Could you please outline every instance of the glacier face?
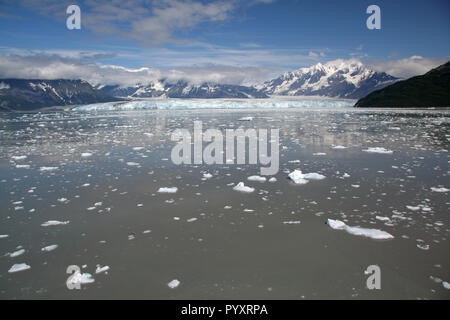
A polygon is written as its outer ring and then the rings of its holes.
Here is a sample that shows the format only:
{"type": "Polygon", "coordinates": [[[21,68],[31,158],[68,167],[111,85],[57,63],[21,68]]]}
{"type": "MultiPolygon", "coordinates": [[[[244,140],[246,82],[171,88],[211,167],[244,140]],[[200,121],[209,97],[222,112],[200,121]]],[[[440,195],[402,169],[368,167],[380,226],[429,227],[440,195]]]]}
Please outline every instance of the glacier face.
{"type": "Polygon", "coordinates": [[[269,95],[289,95],[294,96],[315,95],[344,98],[357,99],[365,96],[375,90],[380,89],[394,82],[398,79],[383,72],[377,72],[369,68],[357,59],[352,59],[348,60],[338,59],[324,64],[318,63],[308,68],[301,68],[292,72],[287,72],[277,78],[255,87],[269,95]]]}
{"type": "Polygon", "coordinates": [[[239,109],[246,108],[248,109],[269,108],[338,108],[353,107],[356,101],[348,99],[335,99],[323,97],[273,97],[266,99],[165,99],[157,98],[142,100],[137,100],[125,102],[119,102],[101,103],[78,106],[72,109],[75,111],[110,111],[115,110],[119,111],[134,110],[147,110],[158,109],[162,110],[205,109],[239,109]]]}

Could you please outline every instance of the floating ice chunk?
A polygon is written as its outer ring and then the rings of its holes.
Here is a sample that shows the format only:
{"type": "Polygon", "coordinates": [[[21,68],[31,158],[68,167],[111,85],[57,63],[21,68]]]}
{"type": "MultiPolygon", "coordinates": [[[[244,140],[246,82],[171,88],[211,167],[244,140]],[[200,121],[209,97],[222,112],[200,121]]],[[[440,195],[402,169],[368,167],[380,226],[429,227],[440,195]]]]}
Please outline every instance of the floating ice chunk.
{"type": "Polygon", "coordinates": [[[187,222],[193,222],[197,220],[198,219],[194,217],[194,218],[187,219],[187,222]]]}
{"type": "Polygon", "coordinates": [[[346,149],[347,147],[340,145],[336,145],[338,146],[333,146],[332,149],[340,150],[341,149],[346,149]]]}
{"type": "Polygon", "coordinates": [[[9,273],[13,273],[27,270],[31,268],[30,266],[25,263],[21,263],[19,264],[14,264],[8,271],[9,273]]]}
{"type": "Polygon", "coordinates": [[[43,172],[49,171],[53,171],[58,169],[58,167],[47,167],[43,166],[45,167],[40,167],[40,171],[43,172]]]}
{"type": "Polygon", "coordinates": [[[81,273],[81,272],[77,270],[68,278],[66,284],[74,286],[82,284],[87,284],[95,282],[95,280],[96,279],[92,278],[92,275],[88,273],[81,273]]]}
{"type": "Polygon", "coordinates": [[[326,155],[326,153],[320,152],[316,153],[313,153],[314,156],[322,156],[326,155]]]}
{"type": "Polygon", "coordinates": [[[378,220],[383,221],[390,221],[390,218],[389,217],[379,216],[374,217],[378,220]]]}
{"type": "Polygon", "coordinates": [[[25,254],[25,250],[23,249],[19,249],[21,250],[18,250],[14,252],[9,254],[9,255],[11,258],[19,256],[23,254],[24,252],[25,254]]]}
{"type": "Polygon", "coordinates": [[[249,116],[247,117],[243,117],[237,120],[242,121],[252,121],[253,119],[253,117],[249,116]]]}
{"type": "Polygon", "coordinates": [[[105,272],[109,270],[110,268],[109,266],[105,266],[101,267],[102,266],[98,265],[97,264],[95,273],[97,274],[105,272]]]}
{"type": "Polygon", "coordinates": [[[384,231],[376,229],[363,228],[359,227],[352,227],[347,225],[343,222],[339,220],[327,219],[327,223],[332,229],[339,230],[344,230],[349,233],[355,235],[368,237],[374,239],[389,239],[394,238],[392,235],[384,231]]]}
{"type": "Polygon", "coordinates": [[[245,186],[243,182],[239,182],[236,186],[233,187],[233,190],[236,191],[245,193],[249,193],[254,192],[255,189],[251,187],[245,186]]]}
{"type": "Polygon", "coordinates": [[[274,177],[271,177],[268,181],[272,183],[277,181],[278,180],[274,177]]]}
{"type": "Polygon", "coordinates": [[[81,153],[81,157],[91,157],[92,155],[92,153],[86,152],[85,153],[81,153]]]}
{"type": "Polygon", "coordinates": [[[296,184],[304,184],[308,183],[308,179],[307,181],[304,177],[304,175],[301,170],[295,170],[292,172],[288,174],[289,178],[296,184]]]}
{"type": "Polygon", "coordinates": [[[406,205],[406,208],[413,211],[417,211],[421,209],[420,208],[419,206],[412,206],[406,205]]]}
{"type": "Polygon", "coordinates": [[[13,159],[15,161],[23,160],[27,158],[27,157],[26,155],[22,155],[20,156],[12,156],[11,159],[13,159]]]}
{"type": "Polygon", "coordinates": [[[55,245],[50,245],[42,248],[41,251],[45,252],[49,252],[54,250],[59,247],[58,246],[57,244],[53,244],[55,245]]]}
{"type": "Polygon", "coordinates": [[[14,167],[18,168],[29,169],[30,167],[30,165],[22,165],[18,164],[14,167]]]}
{"type": "Polygon", "coordinates": [[[138,166],[141,164],[134,162],[127,162],[126,164],[129,166],[138,166]]]}
{"type": "Polygon", "coordinates": [[[51,221],[44,222],[44,223],[40,225],[44,227],[60,225],[64,225],[69,223],[69,221],[65,221],[49,220],[51,221]]]}
{"type": "Polygon", "coordinates": [[[317,173],[306,173],[308,174],[304,174],[304,178],[308,180],[321,180],[326,178],[325,176],[317,173]]]}
{"type": "Polygon", "coordinates": [[[178,188],[176,187],[161,187],[156,191],[159,193],[176,193],[178,190],[178,188]]]}
{"type": "Polygon", "coordinates": [[[291,225],[292,224],[299,224],[302,222],[300,221],[296,220],[298,221],[284,221],[283,224],[291,225]]]}
{"type": "Polygon", "coordinates": [[[180,285],[180,281],[176,279],[175,279],[171,281],[167,284],[170,289],[174,289],[178,287],[180,285]]]}
{"type": "Polygon", "coordinates": [[[264,182],[267,180],[265,179],[267,178],[256,175],[252,175],[254,176],[249,176],[247,179],[247,180],[252,181],[264,182]]]}
{"type": "Polygon", "coordinates": [[[0,239],[8,238],[10,236],[8,235],[0,235],[0,239]]]}
{"type": "Polygon", "coordinates": [[[132,149],[135,151],[139,151],[144,149],[144,147],[133,147],[132,149]]]}
{"type": "Polygon", "coordinates": [[[389,150],[382,147],[370,147],[367,149],[362,151],[365,151],[363,152],[374,153],[387,154],[391,154],[394,152],[391,150],[389,150]]]}
{"type": "Polygon", "coordinates": [[[203,176],[203,178],[208,179],[212,178],[214,176],[212,174],[208,173],[204,173],[203,176]]]}
{"type": "Polygon", "coordinates": [[[444,193],[449,191],[450,189],[448,189],[444,187],[431,187],[431,190],[435,192],[440,192],[444,193]]]}
{"type": "Polygon", "coordinates": [[[442,284],[445,289],[449,289],[450,291],[450,283],[449,283],[445,281],[443,281],[442,284]]]}
{"type": "Polygon", "coordinates": [[[429,250],[430,246],[426,244],[416,244],[416,246],[420,249],[425,250],[429,250]]]}

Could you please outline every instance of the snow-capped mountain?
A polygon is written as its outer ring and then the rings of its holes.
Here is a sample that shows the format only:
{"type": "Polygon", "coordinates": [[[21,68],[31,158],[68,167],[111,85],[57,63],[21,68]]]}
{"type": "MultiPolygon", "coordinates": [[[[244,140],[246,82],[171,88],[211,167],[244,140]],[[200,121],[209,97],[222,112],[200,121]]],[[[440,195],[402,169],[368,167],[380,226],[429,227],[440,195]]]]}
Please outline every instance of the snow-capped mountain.
{"type": "Polygon", "coordinates": [[[269,95],[290,95],[294,96],[311,95],[316,95],[341,98],[358,99],[365,96],[375,90],[380,89],[392,83],[398,79],[383,72],[377,72],[367,67],[361,62],[355,59],[346,60],[338,59],[324,64],[319,63],[308,68],[301,68],[292,72],[287,72],[277,78],[255,87],[269,95]]]}
{"type": "Polygon", "coordinates": [[[108,94],[116,97],[139,98],[154,97],[177,98],[267,98],[268,96],[263,92],[253,87],[242,86],[238,85],[204,83],[200,85],[196,85],[181,81],[174,83],[170,83],[163,80],[155,81],[145,85],[139,84],[135,86],[123,88],[117,85],[113,86],[100,86],[97,88],[108,94]]]}
{"type": "Polygon", "coordinates": [[[88,82],[81,80],[70,80],[64,79],[52,80],[30,79],[0,79],[0,110],[32,110],[45,107],[104,102],[116,101],[120,100],[92,87],[88,82]]]}

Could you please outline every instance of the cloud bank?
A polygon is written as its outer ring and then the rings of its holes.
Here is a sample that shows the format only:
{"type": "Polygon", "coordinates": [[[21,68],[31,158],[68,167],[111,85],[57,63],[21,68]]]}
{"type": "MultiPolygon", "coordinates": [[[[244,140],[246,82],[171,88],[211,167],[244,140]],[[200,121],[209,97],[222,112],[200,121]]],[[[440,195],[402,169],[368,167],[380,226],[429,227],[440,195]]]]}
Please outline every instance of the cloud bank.
{"type": "Polygon", "coordinates": [[[396,60],[388,61],[372,61],[367,63],[367,65],[377,71],[386,73],[399,78],[406,79],[414,76],[421,75],[436,67],[445,63],[450,59],[446,58],[424,58],[420,56],[411,56],[413,57],[396,60]]]}

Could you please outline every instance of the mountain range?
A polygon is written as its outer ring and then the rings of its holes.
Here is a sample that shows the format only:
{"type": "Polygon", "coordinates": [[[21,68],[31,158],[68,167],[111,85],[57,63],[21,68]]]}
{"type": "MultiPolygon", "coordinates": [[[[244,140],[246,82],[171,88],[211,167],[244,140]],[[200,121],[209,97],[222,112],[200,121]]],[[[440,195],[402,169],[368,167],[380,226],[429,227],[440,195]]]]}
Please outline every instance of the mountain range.
{"type": "Polygon", "coordinates": [[[0,110],[32,110],[45,107],[95,103],[154,97],[169,98],[267,98],[271,95],[306,96],[316,95],[339,98],[359,99],[376,90],[381,89],[399,80],[394,77],[383,72],[376,72],[355,59],[346,60],[338,59],[323,64],[319,63],[307,68],[301,68],[291,72],[286,72],[277,78],[255,86],[243,86],[239,85],[210,83],[192,84],[185,81],[170,82],[164,79],[150,81],[145,84],[138,84],[127,87],[116,85],[98,85],[93,87],[87,81],[60,79],[56,80],[24,79],[0,79],[0,110]]]}
{"type": "Polygon", "coordinates": [[[301,68],[292,72],[287,72],[277,78],[264,83],[264,84],[256,87],[266,94],[273,95],[308,96],[315,95],[340,98],[357,99],[364,97],[369,93],[375,90],[380,89],[394,82],[399,79],[382,72],[377,72],[367,67],[359,61],[354,59],[348,60],[337,59],[324,64],[319,63],[308,68],[301,68]]]}
{"type": "Polygon", "coordinates": [[[81,80],[71,80],[63,79],[51,80],[29,79],[0,79],[0,111],[30,111],[46,107],[96,103],[101,102],[120,101],[121,99],[114,97],[92,87],[88,82],[81,80]]]}

